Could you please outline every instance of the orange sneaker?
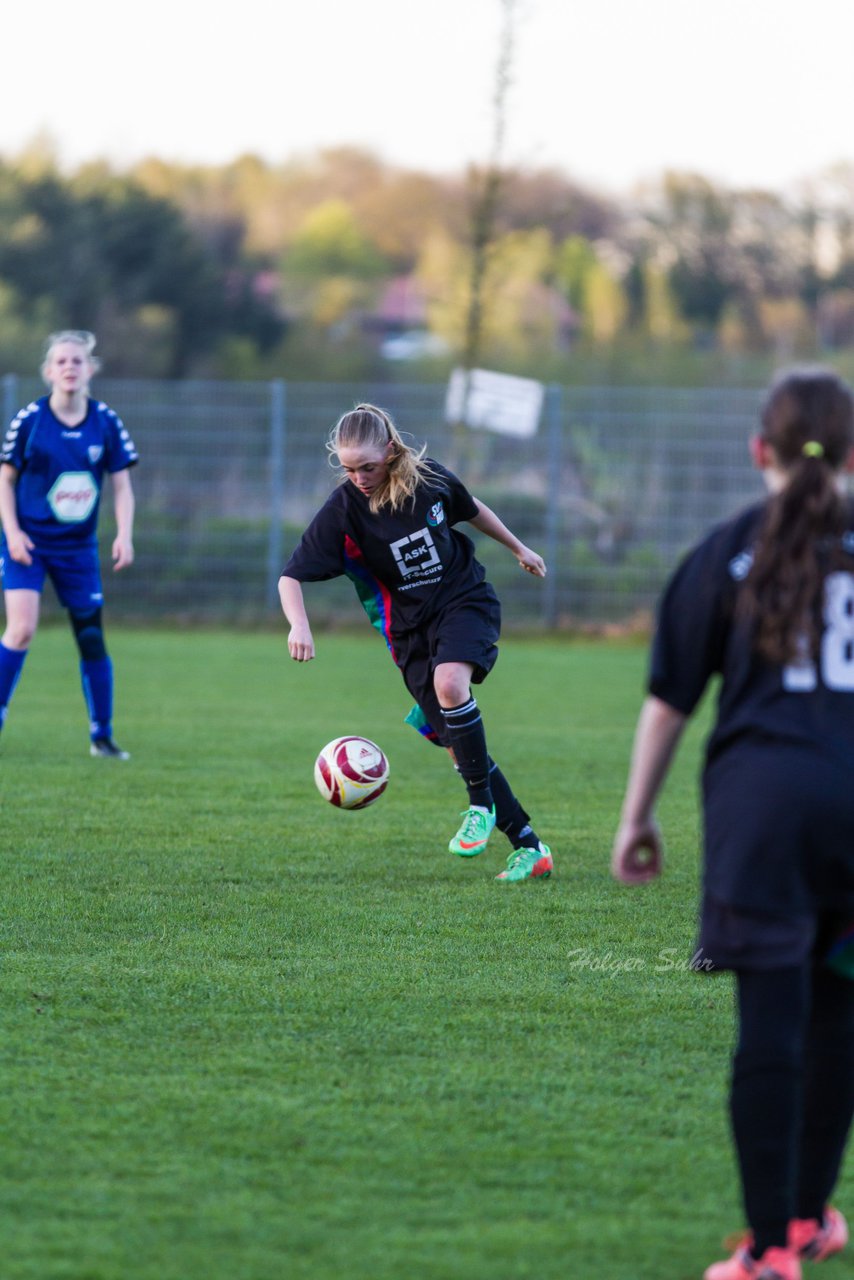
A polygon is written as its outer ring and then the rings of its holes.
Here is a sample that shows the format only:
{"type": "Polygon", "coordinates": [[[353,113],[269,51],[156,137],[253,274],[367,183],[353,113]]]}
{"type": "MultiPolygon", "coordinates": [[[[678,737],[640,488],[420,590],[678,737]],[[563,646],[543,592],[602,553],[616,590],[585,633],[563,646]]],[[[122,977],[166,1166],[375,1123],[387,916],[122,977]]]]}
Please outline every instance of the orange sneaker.
{"type": "Polygon", "coordinates": [[[800,1258],[816,1262],[821,1261],[841,1251],[848,1241],[849,1234],[846,1221],[843,1214],[829,1205],[825,1211],[822,1222],[816,1219],[795,1219],[789,1225],[789,1245],[800,1258]]]}
{"type": "Polygon", "coordinates": [[[739,1248],[729,1259],[712,1265],[704,1272],[704,1280],[802,1280],[802,1272],[797,1255],[792,1247],[783,1248],[771,1247],[757,1261],[749,1251],[749,1241],[739,1248]]]}

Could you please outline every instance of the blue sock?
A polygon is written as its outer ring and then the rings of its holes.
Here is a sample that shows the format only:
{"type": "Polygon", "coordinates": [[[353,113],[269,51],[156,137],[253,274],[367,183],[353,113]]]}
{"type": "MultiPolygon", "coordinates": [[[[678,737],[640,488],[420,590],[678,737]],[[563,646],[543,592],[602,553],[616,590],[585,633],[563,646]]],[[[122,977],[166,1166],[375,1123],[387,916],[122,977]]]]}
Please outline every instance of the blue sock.
{"type": "Polygon", "coordinates": [[[101,738],[112,738],[112,722],[113,676],[111,660],[109,656],[99,659],[82,659],[80,665],[82,685],[90,720],[90,735],[93,740],[101,738]]]}
{"type": "Polygon", "coordinates": [[[0,728],[4,722],[8,705],[20,675],[28,650],[12,650],[0,643],[0,728]]]}

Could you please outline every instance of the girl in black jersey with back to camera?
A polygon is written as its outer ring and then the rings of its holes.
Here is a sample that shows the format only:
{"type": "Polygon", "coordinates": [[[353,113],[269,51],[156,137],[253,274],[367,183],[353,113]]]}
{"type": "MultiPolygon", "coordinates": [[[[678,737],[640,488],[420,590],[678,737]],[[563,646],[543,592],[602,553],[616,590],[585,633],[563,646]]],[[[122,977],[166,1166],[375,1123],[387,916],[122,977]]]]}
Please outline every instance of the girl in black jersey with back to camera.
{"type": "Polygon", "coordinates": [[[652,810],[683,728],[712,674],[722,675],[715,725],[708,741],[704,774],[704,875],[698,944],[704,967],[735,971],[739,1025],[731,1075],[730,1112],[749,1233],[731,1258],[708,1267],[704,1280],[800,1280],[802,1258],[818,1262],[842,1250],[849,1238],[845,1218],[828,1201],[840,1170],[854,1110],[854,564],[854,506],[842,489],[841,474],[852,467],[854,404],[851,389],[830,370],[810,367],[785,371],[772,383],[750,451],[771,492],[767,500],[716,529],[683,561],[663,595],[651,660],[649,693],[639,720],[623,811],[613,850],[613,874],[630,885],[650,880],[661,870],[661,840],[652,810]]]}
{"type": "Polygon", "coordinates": [[[471,857],[482,853],[496,824],[509,839],[512,849],[506,867],[495,879],[510,883],[549,876],[554,866],[550,849],[540,840],[508,782],[488,753],[482,719],[470,685],[482,682],[496,661],[501,607],[468,538],[453,527],[463,520],[508,548],[525,571],[542,578],[546,571],[542,557],[527,547],[446,468],[405,444],[387,412],[365,403],[339,418],[326,447],[341,467],[342,480],[313,519],[284,570],[279,586],[283,611],[291,626],[288,643],[291,658],[302,663],[315,657],[315,647],[304,604],[301,583],[349,576],[370,618],[383,635],[417,707],[409,717],[428,737],[448,748],[468,790],[469,806],[448,849],[458,856],[471,857]]]}

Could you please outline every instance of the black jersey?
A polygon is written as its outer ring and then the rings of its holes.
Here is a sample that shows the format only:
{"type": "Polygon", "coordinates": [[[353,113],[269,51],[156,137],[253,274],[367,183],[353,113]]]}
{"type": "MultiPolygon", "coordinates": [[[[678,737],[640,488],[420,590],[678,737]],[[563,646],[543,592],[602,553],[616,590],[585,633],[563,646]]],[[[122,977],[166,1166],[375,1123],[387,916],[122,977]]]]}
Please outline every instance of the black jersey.
{"type": "MultiPolygon", "coordinates": [[[[711,676],[721,675],[716,719],[707,745],[704,775],[704,902],[792,921],[810,921],[817,909],[854,907],[854,791],[849,784],[854,757],[854,531],[842,535],[840,565],[826,579],[824,625],[817,659],[779,665],[763,660],[754,649],[752,631],[736,610],[739,589],[750,568],[763,505],[754,506],[711,532],[677,569],[662,598],[649,678],[649,691],[686,715],[694,710],[711,676]]],[[[703,929],[703,940],[714,938],[713,955],[721,939],[703,929]]]]}
{"type": "Polygon", "coordinates": [[[708,763],[735,741],[745,740],[802,745],[846,764],[854,764],[854,511],[850,531],[841,538],[842,557],[850,556],[850,570],[833,571],[827,578],[823,632],[818,663],[807,660],[783,666],[768,663],[755,652],[749,630],[736,616],[735,607],[739,587],[752,565],[753,545],[764,508],[760,503],[716,528],[688,555],[673,575],[661,601],[651,664],[649,692],[688,715],[698,703],[709,680],[715,673],[722,676],[716,720],[707,748],[708,763]]]}
{"type": "Polygon", "coordinates": [[[484,581],[485,571],[475,557],[472,541],[453,526],[476,517],[479,508],[469,491],[453,473],[434,461],[428,460],[432,475],[418,484],[413,498],[396,514],[383,509],[376,513],[370,512],[369,499],[348,480],[335,489],[311,522],[282,573],[301,582],[326,580],[346,574],[352,581],[371,621],[387,638],[422,627],[448,606],[466,598],[484,581]]]}

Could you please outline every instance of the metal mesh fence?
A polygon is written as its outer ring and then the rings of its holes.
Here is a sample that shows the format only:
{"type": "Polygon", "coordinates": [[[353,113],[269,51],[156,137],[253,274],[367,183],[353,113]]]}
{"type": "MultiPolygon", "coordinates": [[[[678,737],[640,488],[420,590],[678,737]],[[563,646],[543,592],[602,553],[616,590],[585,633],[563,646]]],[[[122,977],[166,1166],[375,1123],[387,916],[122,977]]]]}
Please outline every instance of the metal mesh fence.
{"type": "MultiPolygon", "coordinates": [[[[648,613],[675,559],[709,526],[762,494],[760,481],[750,466],[745,444],[756,423],[759,393],[751,390],[583,387],[549,387],[540,429],[530,440],[451,427],[444,418],[445,387],[438,385],[116,381],[101,378],[93,389],[123,417],[142,459],[133,476],[137,500],[136,563],[130,571],[112,576],[108,563],[113,524],[107,496],[101,524],[109,617],[140,621],[263,623],[277,616],[277,578],[299,534],[335,483],[323,444],[339,414],[364,399],[388,408],[403,433],[454,470],[527,543],[543,553],[550,571],[542,583],[522,573],[505,549],[475,534],[478,552],[503,602],[506,625],[556,628],[626,624],[648,613]]],[[[362,616],[349,584],[338,582],[308,587],[311,616],[326,625],[347,624],[362,616]]],[[[6,418],[44,390],[38,381],[9,375],[2,386],[6,418]]]]}

